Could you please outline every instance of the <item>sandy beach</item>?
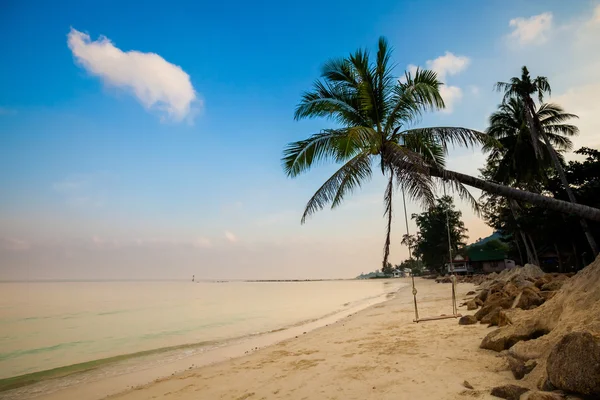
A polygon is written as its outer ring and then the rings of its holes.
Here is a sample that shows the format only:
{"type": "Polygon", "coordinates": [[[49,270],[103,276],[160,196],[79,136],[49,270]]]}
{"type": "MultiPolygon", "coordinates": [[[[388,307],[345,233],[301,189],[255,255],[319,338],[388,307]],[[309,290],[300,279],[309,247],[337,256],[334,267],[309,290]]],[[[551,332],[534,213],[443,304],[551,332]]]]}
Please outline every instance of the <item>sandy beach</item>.
{"type": "MultiPolygon", "coordinates": [[[[247,355],[184,371],[137,386],[107,398],[123,400],[136,400],[162,398],[186,400],[192,399],[438,399],[491,398],[490,389],[495,386],[513,382],[511,374],[506,368],[506,363],[493,352],[479,349],[480,340],[491,330],[482,325],[460,326],[454,318],[415,324],[411,290],[408,286],[401,289],[394,298],[368,308],[328,325],[252,352],[247,355]],[[462,386],[465,379],[473,386],[473,391],[462,386]]],[[[420,316],[451,314],[450,285],[417,279],[420,316]]],[[[45,398],[59,399],[77,394],[88,398],[101,382],[87,388],[83,385],[73,388],[77,392],[61,391],[45,398]]],[[[458,297],[460,302],[474,286],[469,284],[459,284],[458,297]]]]}

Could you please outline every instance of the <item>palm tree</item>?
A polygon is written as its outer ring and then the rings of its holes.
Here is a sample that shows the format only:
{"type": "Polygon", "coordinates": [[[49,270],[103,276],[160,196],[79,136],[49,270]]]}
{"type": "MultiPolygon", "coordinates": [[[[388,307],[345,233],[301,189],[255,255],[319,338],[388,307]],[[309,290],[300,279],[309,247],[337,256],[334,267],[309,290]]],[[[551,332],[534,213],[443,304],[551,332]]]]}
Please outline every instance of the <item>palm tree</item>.
{"type": "MultiPolygon", "coordinates": [[[[539,117],[536,111],[536,107],[532,95],[537,95],[539,102],[542,103],[545,94],[551,95],[551,87],[546,77],[538,77],[532,79],[526,66],[523,66],[521,77],[515,77],[511,78],[510,82],[498,82],[496,85],[496,90],[504,92],[504,97],[503,102],[505,103],[512,98],[516,98],[521,99],[524,105],[523,112],[528,123],[536,158],[543,159],[543,147],[539,146],[539,137],[542,137],[551,160],[571,203],[578,204],[566,177],[565,173],[558,155],[553,146],[550,138],[543,126],[539,117]]],[[[598,253],[598,248],[585,219],[581,218],[580,223],[595,257],[598,253]]]]}
{"type": "MultiPolygon", "coordinates": [[[[342,128],[324,130],[307,139],[292,143],[284,151],[283,165],[288,176],[296,176],[322,160],[331,160],[344,164],[317,191],[307,203],[302,219],[303,224],[307,217],[331,202],[333,208],[340,205],[345,196],[371,177],[373,164],[377,162],[382,173],[388,181],[384,197],[387,230],[384,248],[383,266],[387,265],[390,246],[393,194],[397,187],[402,187],[409,197],[431,206],[435,200],[433,183],[424,168],[431,164],[443,169],[446,149],[449,144],[463,144],[468,145],[488,143],[486,134],[462,128],[443,127],[439,128],[405,129],[408,125],[413,124],[425,111],[443,108],[444,103],[439,91],[441,84],[434,72],[427,70],[417,70],[414,74],[406,72],[403,82],[395,80],[390,63],[391,52],[385,39],[380,38],[375,62],[371,62],[368,52],[360,49],[345,59],[329,61],[323,68],[322,76],[324,80],[315,83],[312,91],[305,93],[296,110],[295,118],[328,117],[338,122],[342,128]],[[396,161],[404,161],[410,164],[408,168],[396,168],[396,161]]],[[[462,185],[456,183],[455,188],[461,197],[472,201],[472,205],[476,207],[476,201],[462,185]]]]}
{"type": "Polygon", "coordinates": [[[450,183],[460,196],[476,203],[463,185],[467,185],[495,194],[600,221],[600,210],[509,187],[443,168],[444,158],[448,145],[462,145],[489,144],[493,141],[489,136],[469,129],[453,127],[420,128],[406,129],[426,111],[442,108],[444,104],[439,92],[440,83],[435,73],[427,70],[417,70],[414,74],[405,73],[403,81],[397,81],[392,75],[390,63],[391,52],[385,39],[380,38],[376,58],[372,63],[367,51],[359,50],[345,59],[333,60],[323,65],[322,81],[316,81],[312,90],[304,94],[295,112],[295,119],[326,117],[338,123],[339,128],[326,129],[303,140],[290,143],[284,151],[282,163],[288,177],[296,177],[321,162],[330,161],[343,164],[317,191],[307,203],[301,222],[305,222],[308,216],[330,204],[332,208],[339,206],[345,197],[372,176],[374,164],[378,163],[382,173],[389,179],[384,197],[387,228],[383,262],[386,266],[389,249],[394,186],[404,189],[411,198],[432,206],[434,199],[434,178],[439,178],[450,183]]]}
{"type": "MultiPolygon", "coordinates": [[[[483,151],[490,152],[489,160],[494,166],[495,170],[492,177],[494,181],[519,187],[525,187],[529,190],[541,190],[540,183],[547,180],[546,171],[553,166],[550,151],[546,145],[537,138],[538,143],[534,143],[525,115],[525,106],[522,100],[518,98],[511,98],[506,102],[501,104],[497,112],[493,113],[490,118],[490,125],[486,132],[500,143],[500,146],[486,146],[483,151]],[[536,156],[536,148],[539,149],[540,156],[536,156]]],[[[572,150],[572,143],[569,137],[579,134],[579,130],[575,125],[563,123],[569,119],[578,118],[576,115],[567,113],[558,105],[544,103],[536,110],[535,114],[553,147],[560,152],[572,150]]],[[[559,152],[557,155],[562,165],[565,161],[559,152]]]]}

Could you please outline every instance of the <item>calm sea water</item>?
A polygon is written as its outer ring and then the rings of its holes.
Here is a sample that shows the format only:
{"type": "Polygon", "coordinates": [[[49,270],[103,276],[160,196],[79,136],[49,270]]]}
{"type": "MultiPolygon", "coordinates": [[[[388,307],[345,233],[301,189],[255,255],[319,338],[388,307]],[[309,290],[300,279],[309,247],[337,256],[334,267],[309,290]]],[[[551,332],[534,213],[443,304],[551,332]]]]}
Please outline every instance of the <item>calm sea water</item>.
{"type": "Polygon", "coordinates": [[[0,379],[114,356],[182,345],[220,341],[273,330],[321,317],[386,295],[400,287],[398,282],[372,280],[368,281],[350,281],[253,283],[249,282],[202,283],[182,282],[68,282],[0,283],[0,379]]]}

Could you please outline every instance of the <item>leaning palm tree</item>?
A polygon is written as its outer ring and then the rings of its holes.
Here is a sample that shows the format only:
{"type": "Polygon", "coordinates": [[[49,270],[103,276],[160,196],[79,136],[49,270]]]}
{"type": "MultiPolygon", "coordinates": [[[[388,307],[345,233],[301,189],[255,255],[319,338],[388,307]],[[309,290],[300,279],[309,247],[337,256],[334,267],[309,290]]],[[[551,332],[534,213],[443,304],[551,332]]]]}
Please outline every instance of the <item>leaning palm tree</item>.
{"type": "MultiPolygon", "coordinates": [[[[417,70],[414,74],[406,72],[402,83],[393,77],[390,62],[391,52],[385,39],[380,38],[376,60],[372,62],[367,51],[359,50],[345,59],[329,61],[323,68],[323,81],[317,81],[312,91],[305,93],[295,112],[296,119],[315,117],[327,117],[339,123],[342,127],[322,131],[305,140],[291,143],[284,152],[283,164],[287,175],[294,177],[323,160],[331,160],[344,164],[317,191],[307,203],[302,219],[302,223],[312,214],[331,202],[332,209],[341,204],[343,198],[372,176],[374,163],[378,163],[381,171],[388,181],[384,197],[387,230],[384,248],[383,265],[387,265],[389,253],[392,216],[393,193],[399,186],[413,199],[432,206],[434,199],[434,185],[426,169],[430,165],[443,169],[445,153],[449,144],[459,144],[470,145],[488,143],[486,135],[469,129],[448,127],[438,128],[406,129],[408,125],[414,124],[425,111],[443,108],[444,103],[439,91],[441,84],[435,72],[427,70],[417,70]],[[399,168],[395,165],[399,162],[406,162],[409,167],[399,168]]],[[[475,208],[477,202],[461,184],[457,183],[453,186],[461,197],[470,200],[475,208]]]]}
{"type": "MultiPolygon", "coordinates": [[[[577,204],[576,199],[566,177],[563,166],[548,134],[544,128],[536,111],[536,105],[531,95],[537,95],[539,102],[542,103],[545,94],[551,95],[551,87],[546,77],[537,77],[533,80],[527,68],[523,65],[521,77],[515,77],[511,78],[510,82],[497,82],[496,89],[504,93],[504,100],[505,104],[510,98],[517,98],[521,100],[525,106],[523,112],[528,124],[534,147],[536,158],[541,159],[543,156],[543,147],[539,146],[539,138],[542,137],[551,160],[571,203],[577,204]]],[[[598,247],[585,219],[581,218],[580,223],[595,257],[598,253],[598,247]]]]}
{"type": "Polygon", "coordinates": [[[433,71],[418,70],[413,74],[406,72],[401,82],[393,77],[390,62],[391,52],[384,38],[379,40],[375,62],[371,61],[368,52],[360,50],[343,59],[330,61],[323,66],[322,81],[315,82],[312,90],[304,94],[295,112],[295,119],[326,117],[338,123],[338,128],[326,129],[303,140],[291,143],[285,148],[282,163],[288,177],[296,177],[318,164],[327,161],[338,163],[342,166],[320,187],[307,203],[301,222],[305,222],[307,217],[329,204],[334,208],[340,205],[344,198],[372,176],[376,164],[388,180],[384,198],[387,229],[383,261],[386,266],[389,251],[393,189],[400,187],[412,198],[428,205],[434,204],[434,179],[448,181],[461,197],[474,201],[462,184],[467,185],[495,194],[600,221],[600,210],[513,188],[443,168],[444,156],[449,145],[465,145],[488,144],[493,140],[487,135],[465,128],[445,127],[408,129],[427,111],[443,108],[444,104],[439,92],[441,84],[433,71]]]}
{"type": "MultiPolygon", "coordinates": [[[[485,146],[483,151],[490,152],[489,159],[495,166],[492,179],[497,182],[519,187],[526,187],[530,190],[541,189],[540,184],[547,180],[546,171],[553,166],[552,159],[549,148],[537,137],[532,136],[525,115],[525,105],[520,98],[511,98],[499,106],[498,110],[490,116],[490,125],[486,132],[500,143],[500,146],[485,146]],[[536,155],[536,149],[539,149],[539,156],[536,155]],[[537,138],[537,143],[533,140],[537,138]]],[[[575,114],[566,113],[559,105],[544,103],[536,110],[535,114],[554,149],[558,151],[557,155],[561,164],[565,162],[561,152],[572,150],[572,141],[568,138],[578,134],[579,130],[576,126],[566,123],[569,119],[577,118],[575,114]]]]}

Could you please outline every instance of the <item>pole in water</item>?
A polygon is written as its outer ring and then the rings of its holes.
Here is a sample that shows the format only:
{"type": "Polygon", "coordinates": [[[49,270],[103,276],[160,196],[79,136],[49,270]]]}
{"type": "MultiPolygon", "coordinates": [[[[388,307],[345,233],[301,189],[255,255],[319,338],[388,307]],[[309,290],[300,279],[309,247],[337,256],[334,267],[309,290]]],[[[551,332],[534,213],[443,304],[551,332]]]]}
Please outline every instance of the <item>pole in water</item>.
{"type": "Polygon", "coordinates": [[[192,280],[193,283],[195,280],[195,275],[193,275],[192,280]]]}

